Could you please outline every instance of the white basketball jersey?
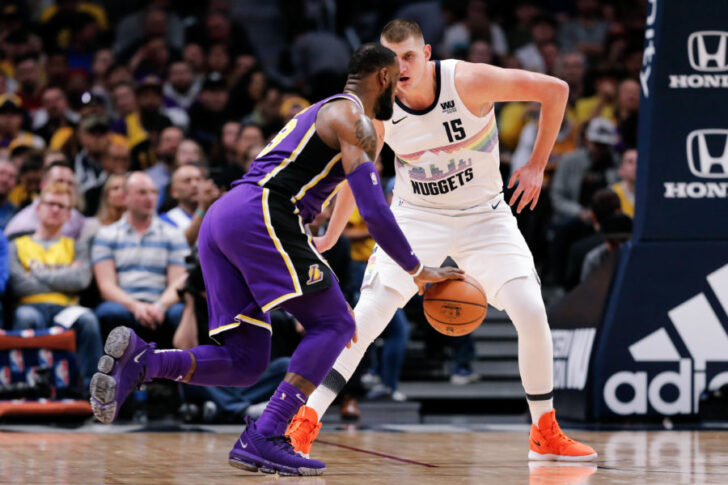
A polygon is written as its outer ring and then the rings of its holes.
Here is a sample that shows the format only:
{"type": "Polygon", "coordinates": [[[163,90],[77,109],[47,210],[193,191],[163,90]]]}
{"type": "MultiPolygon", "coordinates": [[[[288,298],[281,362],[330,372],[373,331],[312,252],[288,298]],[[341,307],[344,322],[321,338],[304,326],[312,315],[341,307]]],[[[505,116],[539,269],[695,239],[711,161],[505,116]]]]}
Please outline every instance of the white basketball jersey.
{"type": "Polygon", "coordinates": [[[394,197],[418,206],[449,209],[465,209],[482,204],[496,196],[504,189],[499,169],[499,158],[498,137],[494,109],[483,117],[478,117],[469,111],[456,91],[454,77],[457,60],[435,61],[436,77],[436,92],[433,104],[422,110],[412,110],[396,99],[393,117],[384,123],[384,140],[395,153],[395,164],[396,178],[394,189],[394,197]]]}

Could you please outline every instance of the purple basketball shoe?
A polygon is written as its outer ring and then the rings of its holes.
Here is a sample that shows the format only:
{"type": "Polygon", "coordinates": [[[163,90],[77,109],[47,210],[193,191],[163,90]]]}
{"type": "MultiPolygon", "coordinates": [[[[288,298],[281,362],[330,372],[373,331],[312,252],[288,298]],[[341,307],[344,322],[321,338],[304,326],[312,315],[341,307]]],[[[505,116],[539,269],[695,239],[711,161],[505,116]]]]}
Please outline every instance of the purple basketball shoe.
{"type": "Polygon", "coordinates": [[[237,468],[254,472],[260,471],[264,473],[272,474],[277,472],[281,475],[288,476],[313,476],[320,475],[326,470],[326,465],[320,461],[301,457],[294,451],[289,438],[284,436],[265,437],[256,431],[254,421],[246,416],[246,428],[230,452],[229,457],[229,464],[237,468]]]}
{"type": "Polygon", "coordinates": [[[120,326],[113,329],[107,338],[104,348],[107,355],[101,357],[98,364],[98,372],[93,375],[90,385],[91,404],[95,417],[103,423],[110,423],[115,420],[126,397],[145,380],[147,358],[155,348],[155,344],[147,343],[136,335],[133,330],[127,327],[120,326]]]}

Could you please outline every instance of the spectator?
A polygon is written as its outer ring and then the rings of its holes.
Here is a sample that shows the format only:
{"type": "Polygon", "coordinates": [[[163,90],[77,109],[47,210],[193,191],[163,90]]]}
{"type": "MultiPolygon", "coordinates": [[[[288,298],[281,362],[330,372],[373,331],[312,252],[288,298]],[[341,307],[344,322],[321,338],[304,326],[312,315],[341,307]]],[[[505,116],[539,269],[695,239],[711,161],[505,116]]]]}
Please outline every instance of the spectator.
{"type": "Polygon", "coordinates": [[[78,24],[79,18],[88,15],[92,17],[100,29],[106,31],[109,27],[108,20],[105,9],[96,3],[73,0],[59,0],[43,10],[40,21],[43,26],[45,45],[49,47],[53,46],[62,49],[68,48],[73,33],[78,24]]]}
{"type": "Polygon", "coordinates": [[[137,112],[137,101],[133,85],[130,81],[124,80],[112,85],[111,95],[112,97],[112,102],[116,117],[112,129],[116,132],[128,136],[126,129],[129,123],[128,118],[137,112]]]}
{"type": "Polygon", "coordinates": [[[596,190],[610,185],[616,181],[617,175],[614,169],[615,159],[612,147],[618,142],[615,127],[609,120],[602,118],[595,118],[589,123],[586,134],[587,148],[582,148],[563,158],[556,170],[552,186],[551,196],[554,209],[554,214],[557,221],[577,217],[585,221],[589,221],[589,215],[586,206],[596,190]]]}
{"type": "Polygon", "coordinates": [[[83,241],[90,241],[101,227],[110,225],[118,221],[122,216],[126,209],[124,197],[124,183],[127,176],[116,173],[111,173],[103,184],[97,211],[94,217],[87,218],[81,233],[79,239],[83,241]]]}
{"type": "MultiPolygon", "coordinates": [[[[16,184],[18,171],[15,165],[6,159],[0,158],[0,231],[4,231],[9,222],[18,209],[9,199],[9,195],[12,191],[16,184]]],[[[0,263],[2,263],[2,254],[0,254],[0,263]]],[[[0,272],[0,283],[2,275],[0,272]]]]}
{"type": "Polygon", "coordinates": [[[614,70],[606,69],[599,69],[594,73],[596,92],[593,96],[579,99],[575,105],[575,115],[579,124],[586,124],[595,117],[601,117],[606,119],[613,123],[616,123],[615,112],[615,108],[618,79],[618,75],[614,70]]]}
{"type": "Polygon", "coordinates": [[[562,48],[566,51],[578,50],[591,59],[595,58],[603,53],[603,46],[608,30],[608,24],[600,18],[600,5],[598,0],[576,0],[576,13],[575,17],[567,21],[562,25],[559,38],[562,48]]]}
{"type": "Polygon", "coordinates": [[[40,60],[36,54],[28,54],[17,59],[15,63],[15,78],[18,83],[18,88],[16,95],[21,99],[23,108],[32,115],[42,107],[42,97],[44,85],[42,78],[40,60]]]}
{"type": "Polygon", "coordinates": [[[92,247],[92,259],[94,275],[102,297],[105,301],[97,307],[96,312],[105,335],[116,325],[130,325],[143,338],[152,340],[164,347],[170,347],[175,328],[179,323],[184,305],[178,302],[177,287],[185,273],[185,257],[190,250],[181,232],[160,220],[154,213],[159,193],[152,179],[142,172],[133,172],[126,180],[125,188],[126,214],[116,223],[101,228],[94,239],[92,247]]]}
{"type": "Polygon", "coordinates": [[[131,13],[120,20],[116,30],[116,40],[114,46],[115,52],[120,53],[128,50],[145,38],[153,36],[162,36],[171,47],[178,50],[182,49],[184,40],[184,23],[174,12],[169,11],[169,2],[165,0],[152,0],[146,9],[131,13]]]}
{"type": "Polygon", "coordinates": [[[44,148],[45,146],[43,139],[31,133],[21,130],[24,117],[26,114],[22,106],[21,100],[18,96],[11,94],[2,94],[0,97],[0,149],[7,148],[20,144],[25,145],[32,146],[36,148],[44,148]]]}
{"type": "Polygon", "coordinates": [[[466,60],[472,63],[477,63],[494,64],[494,57],[492,48],[488,42],[484,40],[475,40],[470,44],[466,60]]]}
{"type": "Polygon", "coordinates": [[[75,196],[68,184],[56,182],[45,186],[39,198],[40,202],[36,206],[39,224],[34,234],[17,237],[10,244],[10,275],[13,293],[20,300],[15,312],[13,328],[17,330],[30,329],[45,329],[57,323],[76,332],[77,347],[84,389],[88,389],[92,377],[96,370],[97,363],[102,354],[102,344],[98,320],[91,310],[77,306],[78,294],[90,284],[91,275],[87,244],[61,235],[61,229],[69,219],[75,196]]]}
{"type": "Polygon", "coordinates": [[[175,157],[175,161],[174,166],[177,167],[187,164],[199,164],[203,166],[207,166],[207,161],[199,144],[195,141],[191,139],[185,139],[179,143],[175,157]]]}
{"type": "Polygon", "coordinates": [[[621,245],[631,237],[632,227],[632,219],[624,214],[618,214],[608,218],[602,223],[600,232],[604,241],[604,243],[591,250],[584,259],[581,274],[581,281],[584,281],[587,277],[604,263],[610,254],[618,250],[621,245]]]}
{"type": "Polygon", "coordinates": [[[206,151],[210,150],[218,135],[227,116],[226,108],[228,103],[229,96],[226,85],[220,73],[213,72],[204,80],[199,98],[192,106],[189,113],[190,123],[189,133],[191,138],[195,139],[206,151]]]}
{"type": "Polygon", "coordinates": [[[612,189],[619,197],[621,209],[622,213],[630,217],[634,217],[634,201],[636,181],[636,174],[638,151],[634,148],[629,148],[622,155],[621,162],[617,172],[621,180],[612,185],[612,189]]]}
{"type": "Polygon", "coordinates": [[[43,108],[37,111],[35,115],[33,124],[35,133],[42,137],[46,143],[50,143],[52,137],[61,127],[69,127],[74,130],[79,120],[78,116],[71,111],[64,91],[59,87],[48,87],[42,95],[42,104],[43,108]]]}
{"type": "Polygon", "coordinates": [[[623,148],[628,147],[637,147],[638,119],[638,114],[640,95],[640,86],[638,82],[632,79],[625,79],[619,85],[617,89],[616,115],[617,121],[618,131],[620,135],[620,143],[623,148]]]}
{"type": "Polygon", "coordinates": [[[200,80],[196,78],[191,66],[186,61],[176,61],[171,63],[167,79],[163,87],[163,91],[165,106],[170,107],[179,108],[188,111],[196,99],[201,89],[201,84],[200,80]]]}
{"type": "Polygon", "coordinates": [[[9,201],[17,210],[25,208],[36,197],[40,190],[40,184],[43,172],[43,157],[42,152],[35,151],[27,153],[21,157],[22,160],[18,174],[18,183],[7,196],[9,201]]]}
{"type": "Polygon", "coordinates": [[[591,233],[592,229],[590,213],[587,207],[596,190],[612,185],[617,179],[613,147],[617,140],[616,129],[611,122],[603,118],[595,118],[589,124],[586,131],[587,147],[579,149],[563,158],[556,169],[551,185],[550,194],[554,215],[554,236],[552,244],[550,262],[552,266],[550,275],[556,283],[563,284],[569,249],[574,242],[591,233]]]}
{"type": "MultiPolygon", "coordinates": [[[[10,238],[20,235],[32,233],[36,231],[39,223],[38,218],[37,207],[39,201],[37,197],[30,205],[23,209],[14,216],[7,225],[5,229],[5,234],[10,238]]],[[[66,162],[54,162],[43,168],[43,177],[41,180],[41,190],[47,185],[57,183],[65,184],[75,195],[75,181],[72,167],[66,162]]],[[[77,210],[72,207],[70,219],[65,222],[62,227],[61,234],[74,239],[78,239],[84,224],[84,216],[77,210]]],[[[74,206],[76,198],[78,197],[74,197],[74,206]]]]}
{"type": "Polygon", "coordinates": [[[204,178],[202,169],[198,165],[186,164],[178,167],[173,174],[171,185],[171,197],[177,201],[178,205],[162,215],[161,219],[184,232],[187,241],[190,246],[194,246],[196,242],[202,220],[206,212],[212,204],[220,195],[220,191],[212,181],[204,178]]]}
{"type": "Polygon", "coordinates": [[[557,22],[550,15],[542,14],[533,19],[531,26],[531,42],[521,47],[515,51],[515,55],[519,60],[524,69],[532,70],[537,72],[546,73],[547,71],[546,63],[544,59],[544,46],[553,43],[556,37],[557,22]]]}
{"type": "Polygon", "coordinates": [[[593,197],[590,206],[590,219],[593,229],[593,233],[582,238],[570,246],[564,282],[564,288],[568,291],[577,285],[581,280],[581,273],[584,260],[586,256],[591,250],[600,245],[604,241],[600,232],[601,226],[605,220],[621,212],[620,205],[620,200],[617,194],[612,190],[608,188],[597,190],[593,197]]]}
{"type": "Polygon", "coordinates": [[[490,42],[495,54],[502,57],[508,54],[508,43],[503,29],[489,17],[487,3],[483,0],[468,0],[463,19],[446,28],[443,40],[439,50],[441,58],[451,57],[458,51],[466,51],[470,42],[476,39],[484,39],[490,42]]]}
{"type": "Polygon", "coordinates": [[[237,121],[228,121],[223,124],[219,138],[213,149],[212,162],[212,166],[223,166],[237,163],[237,148],[236,148],[238,136],[241,130],[241,124],[237,121]]]}
{"type": "Polygon", "coordinates": [[[83,193],[93,188],[103,184],[105,177],[101,160],[111,143],[108,119],[95,115],[89,115],[81,120],[78,132],[78,139],[82,150],[77,154],[74,160],[74,170],[79,189],[83,193]]]}
{"type": "MultiPolygon", "coordinates": [[[[101,178],[105,181],[111,174],[124,175],[129,171],[131,163],[130,155],[130,151],[126,143],[122,140],[115,139],[109,144],[108,148],[101,158],[101,163],[103,171],[101,178]]],[[[100,184],[86,191],[84,195],[85,201],[84,215],[91,216],[97,213],[102,195],[104,184],[100,184]]]]}
{"type": "Polygon", "coordinates": [[[521,0],[515,4],[513,12],[515,19],[515,24],[507,30],[507,41],[511,50],[516,51],[520,48],[528,44],[533,40],[532,33],[532,27],[535,18],[539,15],[540,11],[539,4],[534,0],[521,0]]]}
{"type": "MultiPolygon", "coordinates": [[[[68,159],[73,160],[83,148],[80,142],[79,137],[78,123],[61,125],[52,135],[49,144],[50,149],[61,151],[68,159]]],[[[73,117],[78,121],[93,116],[105,120],[107,119],[106,107],[104,99],[90,91],[86,91],[80,95],[78,102],[78,116],[73,117]]]]}
{"type": "Polygon", "coordinates": [[[178,127],[170,126],[161,131],[156,150],[156,163],[145,171],[154,181],[160,192],[164,193],[169,183],[175,164],[175,159],[177,151],[184,138],[184,133],[178,127]]]}

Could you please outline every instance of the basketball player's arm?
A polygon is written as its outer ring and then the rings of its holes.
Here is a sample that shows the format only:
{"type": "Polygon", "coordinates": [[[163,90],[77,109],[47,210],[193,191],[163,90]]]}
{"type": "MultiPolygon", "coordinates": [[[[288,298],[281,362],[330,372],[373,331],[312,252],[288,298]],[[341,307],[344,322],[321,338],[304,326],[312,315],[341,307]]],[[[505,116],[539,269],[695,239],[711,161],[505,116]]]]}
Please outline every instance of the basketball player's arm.
{"type": "Polygon", "coordinates": [[[528,163],[514,172],[507,187],[513,187],[518,179],[519,183],[509,203],[513,206],[521,195],[521,199],[516,210],[519,212],[530,204],[533,210],[537,204],[543,180],[543,173],[562,123],[569,92],[567,83],[552,76],[516,69],[504,69],[490,65],[461,62],[456,69],[456,89],[465,103],[472,112],[481,114],[495,102],[522,101],[535,101],[541,103],[541,108],[537,135],[532,153],[528,163]]]}
{"type": "Polygon", "coordinates": [[[384,196],[378,176],[372,160],[376,154],[377,144],[377,135],[370,119],[363,114],[349,111],[348,123],[339,125],[337,131],[342,157],[342,164],[355,201],[362,217],[366,222],[372,237],[383,250],[401,267],[413,276],[420,294],[424,293],[426,283],[441,281],[448,279],[463,279],[463,273],[460,269],[427,267],[421,264],[403,233],[397,224],[384,196]]]}
{"type": "MultiPolygon", "coordinates": [[[[314,241],[318,250],[322,252],[326,251],[334,246],[345,229],[347,224],[350,219],[356,204],[349,184],[345,182],[337,194],[331,217],[325,235],[320,237],[314,237],[314,241]]],[[[383,138],[384,128],[382,122],[378,120],[371,120],[377,134],[377,146],[374,160],[379,156],[384,143],[383,138]]]]}

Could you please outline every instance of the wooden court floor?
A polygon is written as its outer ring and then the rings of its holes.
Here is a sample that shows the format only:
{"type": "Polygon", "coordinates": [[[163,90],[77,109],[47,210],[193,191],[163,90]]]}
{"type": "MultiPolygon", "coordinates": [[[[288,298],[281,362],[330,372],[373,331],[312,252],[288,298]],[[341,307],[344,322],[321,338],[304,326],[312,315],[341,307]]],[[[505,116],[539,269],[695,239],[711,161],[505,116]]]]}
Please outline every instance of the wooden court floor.
{"type": "Polygon", "coordinates": [[[209,433],[0,433],[0,483],[43,484],[215,484],[219,483],[298,484],[443,484],[552,485],[577,483],[582,484],[728,484],[728,432],[701,431],[625,432],[572,432],[573,437],[588,442],[601,454],[595,465],[577,464],[529,463],[526,458],[527,434],[518,432],[420,433],[363,432],[355,433],[323,433],[312,454],[327,463],[328,468],[324,476],[302,478],[246,473],[227,465],[227,454],[238,435],[209,433]]]}

